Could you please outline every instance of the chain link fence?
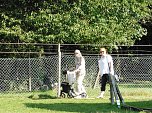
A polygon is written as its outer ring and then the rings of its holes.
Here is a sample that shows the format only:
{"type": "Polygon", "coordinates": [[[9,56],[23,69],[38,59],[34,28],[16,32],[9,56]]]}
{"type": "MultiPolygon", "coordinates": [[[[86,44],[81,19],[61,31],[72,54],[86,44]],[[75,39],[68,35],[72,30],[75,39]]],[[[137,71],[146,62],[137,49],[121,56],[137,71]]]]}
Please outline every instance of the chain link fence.
{"type": "MultiPolygon", "coordinates": [[[[44,89],[47,90],[51,89],[53,84],[58,82],[58,68],[59,70],[58,61],[58,55],[52,55],[48,57],[34,58],[0,58],[0,92],[3,93],[26,92],[44,89]]],[[[120,77],[119,85],[121,85],[123,89],[127,87],[132,88],[134,87],[139,88],[147,88],[151,89],[152,87],[152,56],[146,56],[142,56],[134,57],[130,56],[130,57],[113,56],[114,62],[115,73],[120,77]]],[[[86,74],[84,82],[86,89],[90,88],[91,89],[98,89],[100,85],[97,79],[98,68],[98,64],[99,56],[97,55],[85,55],[86,65],[86,74]]],[[[69,68],[74,66],[74,57],[75,56],[71,55],[62,54],[61,61],[61,70],[69,69],[69,68]]],[[[65,80],[66,76],[61,73],[61,82],[65,80]]]]}
{"type": "Polygon", "coordinates": [[[46,85],[48,89],[50,88],[52,83],[55,82],[57,82],[57,79],[58,75],[56,71],[57,71],[57,58],[59,58],[55,55],[49,58],[10,58],[0,58],[0,91],[3,92],[20,92],[27,91],[40,90],[44,84],[45,85],[46,85]]]}
{"type": "MultiPolygon", "coordinates": [[[[62,74],[62,71],[68,70],[72,67],[75,67],[75,62],[74,53],[73,53],[75,49],[80,49],[86,61],[86,75],[84,79],[84,85],[87,91],[89,97],[92,96],[98,96],[100,89],[100,84],[99,80],[97,76],[98,72],[98,61],[100,58],[98,51],[100,45],[61,45],[59,51],[58,44],[29,44],[23,43],[19,44],[13,43],[9,44],[1,43],[0,46],[1,47],[0,52],[0,94],[6,94],[29,92],[38,91],[42,91],[52,90],[59,94],[58,90],[53,90],[54,86],[57,83],[66,82],[66,76],[62,74]],[[59,63],[61,59],[61,64],[59,63]]],[[[133,96],[133,98],[137,97],[137,99],[142,98],[148,97],[152,97],[152,52],[148,49],[152,46],[143,46],[132,46],[129,51],[128,46],[118,46],[119,50],[112,50],[111,53],[114,61],[114,65],[115,73],[119,76],[119,80],[118,84],[121,92],[123,96],[133,96]]],[[[109,89],[109,84],[107,84],[107,88],[106,92],[108,97],[110,96],[109,89]]],[[[105,46],[110,47],[111,46],[105,46]]]]}

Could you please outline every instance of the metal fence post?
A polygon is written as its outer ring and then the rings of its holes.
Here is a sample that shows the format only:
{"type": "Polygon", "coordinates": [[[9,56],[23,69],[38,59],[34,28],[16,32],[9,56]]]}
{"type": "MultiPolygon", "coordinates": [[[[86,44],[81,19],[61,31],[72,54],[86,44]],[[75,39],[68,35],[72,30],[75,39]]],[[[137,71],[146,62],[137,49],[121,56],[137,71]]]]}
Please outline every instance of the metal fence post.
{"type": "Polygon", "coordinates": [[[60,86],[61,82],[60,84],[61,78],[61,57],[60,44],[58,44],[58,95],[56,96],[60,97],[60,86]]]}
{"type": "Polygon", "coordinates": [[[30,54],[29,56],[29,81],[28,79],[29,83],[29,90],[30,92],[32,88],[31,87],[31,83],[32,85],[31,80],[31,65],[30,58],[30,54]]]}

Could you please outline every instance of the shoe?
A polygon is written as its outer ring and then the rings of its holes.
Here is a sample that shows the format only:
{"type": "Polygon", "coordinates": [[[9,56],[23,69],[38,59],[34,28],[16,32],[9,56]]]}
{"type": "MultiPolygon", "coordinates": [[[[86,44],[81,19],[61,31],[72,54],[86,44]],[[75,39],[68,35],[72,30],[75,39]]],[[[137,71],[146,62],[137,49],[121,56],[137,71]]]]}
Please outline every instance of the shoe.
{"type": "Polygon", "coordinates": [[[100,95],[96,98],[103,98],[103,95],[100,95]]]}
{"type": "Polygon", "coordinates": [[[100,95],[96,98],[103,98],[103,96],[105,92],[106,91],[101,91],[100,95]]]}
{"type": "Polygon", "coordinates": [[[76,93],[75,91],[75,95],[78,96],[81,94],[77,92],[76,93]]]}
{"type": "Polygon", "coordinates": [[[82,98],[88,98],[88,96],[85,92],[80,94],[82,98]]]}
{"type": "Polygon", "coordinates": [[[76,99],[81,99],[83,97],[80,95],[78,96],[73,97],[76,99]]]}

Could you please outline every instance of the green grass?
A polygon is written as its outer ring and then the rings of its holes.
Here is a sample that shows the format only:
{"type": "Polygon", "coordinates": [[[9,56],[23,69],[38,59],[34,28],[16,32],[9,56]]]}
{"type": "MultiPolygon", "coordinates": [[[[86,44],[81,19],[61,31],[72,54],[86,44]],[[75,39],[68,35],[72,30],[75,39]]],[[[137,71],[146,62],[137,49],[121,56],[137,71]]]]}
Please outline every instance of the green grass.
{"type": "MultiPolygon", "coordinates": [[[[123,109],[118,109],[116,105],[111,105],[111,104],[109,100],[109,93],[108,88],[105,94],[105,98],[103,99],[98,99],[94,98],[98,95],[100,89],[87,89],[88,95],[89,93],[89,98],[87,99],[77,99],[61,98],[57,98],[56,95],[56,91],[36,92],[27,93],[13,94],[0,94],[0,113],[139,113],[137,112],[131,111],[123,109]]],[[[141,90],[128,88],[123,89],[120,88],[121,91],[126,104],[128,105],[145,108],[150,108],[152,105],[152,95],[151,90],[149,90],[139,89],[141,90]]],[[[143,113],[145,112],[140,112],[143,113]]]]}

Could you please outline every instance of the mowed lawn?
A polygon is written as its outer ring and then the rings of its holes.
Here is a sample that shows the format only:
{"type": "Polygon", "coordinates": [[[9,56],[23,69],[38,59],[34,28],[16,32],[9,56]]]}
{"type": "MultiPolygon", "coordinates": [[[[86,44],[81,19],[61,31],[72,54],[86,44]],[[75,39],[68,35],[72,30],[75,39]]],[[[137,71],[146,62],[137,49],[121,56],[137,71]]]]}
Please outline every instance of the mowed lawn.
{"type": "MultiPolygon", "coordinates": [[[[95,91],[90,92],[88,91],[90,95],[88,99],[77,99],[61,98],[57,98],[56,95],[56,91],[36,92],[25,93],[15,94],[0,94],[0,113],[138,113],[138,112],[126,110],[124,109],[118,109],[116,105],[111,105],[110,101],[109,100],[109,92],[107,91],[104,99],[100,99],[94,98],[98,95],[98,91],[97,89],[95,94],[95,91]]],[[[152,108],[152,95],[151,91],[147,90],[140,93],[141,92],[137,93],[138,89],[137,89],[136,94],[133,88],[131,93],[131,89],[127,91],[126,89],[121,91],[126,104],[128,105],[145,108],[152,108]]],[[[143,113],[145,112],[140,112],[143,113]]]]}

